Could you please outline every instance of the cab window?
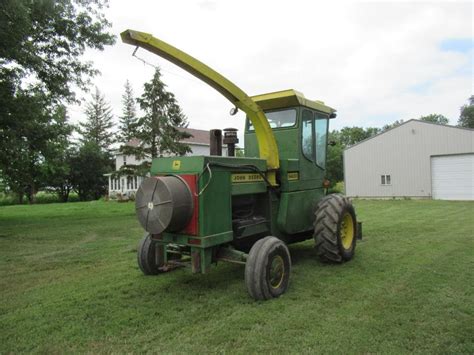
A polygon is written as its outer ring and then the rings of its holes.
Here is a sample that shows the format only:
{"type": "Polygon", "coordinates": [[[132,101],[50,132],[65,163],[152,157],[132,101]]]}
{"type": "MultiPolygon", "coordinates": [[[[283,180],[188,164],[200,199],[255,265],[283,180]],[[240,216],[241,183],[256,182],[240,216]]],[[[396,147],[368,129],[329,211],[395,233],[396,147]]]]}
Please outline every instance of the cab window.
{"type": "MultiPolygon", "coordinates": [[[[296,120],[297,114],[296,109],[286,109],[284,110],[265,112],[265,115],[268,121],[270,126],[272,129],[279,128],[292,127],[296,124],[296,120]]],[[[248,122],[248,130],[253,132],[254,128],[249,119],[248,122]]]]}
{"type": "Polygon", "coordinates": [[[321,167],[325,169],[326,159],[327,135],[328,123],[328,119],[323,116],[316,118],[315,123],[315,129],[316,135],[315,139],[316,153],[316,164],[321,167]]]}
{"type": "Polygon", "coordinates": [[[308,110],[304,110],[302,116],[302,151],[304,156],[310,161],[314,161],[313,156],[313,121],[314,121],[312,112],[308,110]]]}

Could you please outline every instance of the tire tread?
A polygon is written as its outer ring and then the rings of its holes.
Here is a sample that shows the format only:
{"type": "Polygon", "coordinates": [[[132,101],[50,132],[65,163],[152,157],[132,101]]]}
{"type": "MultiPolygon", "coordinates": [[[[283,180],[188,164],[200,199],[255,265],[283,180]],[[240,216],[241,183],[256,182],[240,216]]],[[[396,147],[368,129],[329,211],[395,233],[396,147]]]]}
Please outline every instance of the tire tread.
{"type": "Polygon", "coordinates": [[[339,263],[348,260],[343,254],[338,241],[338,225],[344,211],[348,209],[353,209],[349,199],[339,194],[332,194],[326,196],[320,200],[316,207],[314,227],[314,236],[316,247],[316,253],[318,257],[322,262],[331,263],[339,263]]]}

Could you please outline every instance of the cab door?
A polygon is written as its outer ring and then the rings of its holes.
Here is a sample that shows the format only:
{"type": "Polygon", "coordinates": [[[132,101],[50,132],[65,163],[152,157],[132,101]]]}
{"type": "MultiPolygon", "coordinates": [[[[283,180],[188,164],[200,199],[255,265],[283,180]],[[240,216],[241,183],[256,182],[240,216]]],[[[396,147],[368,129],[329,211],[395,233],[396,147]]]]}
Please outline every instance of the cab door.
{"type": "Polygon", "coordinates": [[[302,113],[301,136],[301,151],[302,155],[301,160],[301,179],[310,183],[306,188],[322,187],[322,183],[324,178],[326,165],[326,153],[328,130],[328,116],[319,112],[304,108],[302,113]]]}

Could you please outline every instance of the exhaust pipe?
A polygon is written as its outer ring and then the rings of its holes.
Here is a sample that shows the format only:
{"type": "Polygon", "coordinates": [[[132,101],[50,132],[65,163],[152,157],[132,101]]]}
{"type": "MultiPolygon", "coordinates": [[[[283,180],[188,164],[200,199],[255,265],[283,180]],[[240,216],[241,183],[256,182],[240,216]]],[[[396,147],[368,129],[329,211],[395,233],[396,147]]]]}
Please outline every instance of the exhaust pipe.
{"type": "Polygon", "coordinates": [[[239,141],[237,135],[237,131],[239,131],[235,128],[228,128],[224,129],[224,138],[223,142],[227,145],[227,156],[231,157],[235,156],[235,146],[239,141]]]}
{"type": "Polygon", "coordinates": [[[213,156],[222,156],[222,131],[219,129],[214,129],[210,131],[210,155],[213,156]]]}

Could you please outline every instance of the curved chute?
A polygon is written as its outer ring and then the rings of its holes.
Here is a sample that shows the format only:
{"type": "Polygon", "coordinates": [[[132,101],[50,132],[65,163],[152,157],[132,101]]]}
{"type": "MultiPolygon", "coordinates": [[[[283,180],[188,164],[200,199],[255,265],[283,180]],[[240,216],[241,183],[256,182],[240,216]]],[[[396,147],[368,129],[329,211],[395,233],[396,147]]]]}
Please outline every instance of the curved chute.
{"type": "Polygon", "coordinates": [[[122,42],[141,47],[164,58],[185,70],[208,84],[215,89],[230,101],[235,106],[245,112],[254,126],[259,146],[259,150],[260,158],[265,159],[269,170],[269,180],[275,185],[275,172],[279,167],[279,157],[278,150],[274,136],[265,114],[257,103],[252,100],[249,96],[233,83],[203,63],[182,51],[158,39],[147,33],[131,30],[127,30],[121,33],[122,42]]]}

